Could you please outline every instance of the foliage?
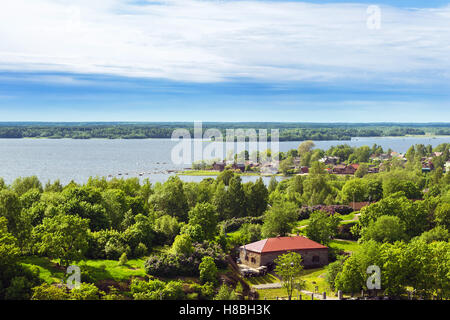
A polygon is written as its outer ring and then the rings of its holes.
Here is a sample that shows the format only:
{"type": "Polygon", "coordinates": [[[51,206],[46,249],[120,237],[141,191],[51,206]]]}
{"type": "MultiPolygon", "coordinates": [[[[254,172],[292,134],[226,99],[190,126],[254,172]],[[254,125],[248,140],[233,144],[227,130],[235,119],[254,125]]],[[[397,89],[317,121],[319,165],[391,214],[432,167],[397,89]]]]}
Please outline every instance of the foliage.
{"type": "Polygon", "coordinates": [[[234,290],[226,285],[224,283],[220,288],[217,294],[214,298],[214,300],[236,300],[238,299],[236,294],[234,290]]]}
{"type": "Polygon", "coordinates": [[[202,261],[199,266],[200,276],[200,282],[201,280],[203,284],[209,282],[214,284],[217,283],[217,277],[218,271],[213,258],[209,256],[202,257],[202,261]]]}
{"type": "Polygon", "coordinates": [[[60,259],[61,265],[68,266],[72,260],[73,261],[81,260],[88,247],[88,220],[75,216],[58,215],[52,218],[44,218],[42,225],[37,226],[33,232],[36,239],[39,239],[36,244],[39,253],[48,255],[50,257],[60,259]]]}
{"type": "Polygon", "coordinates": [[[298,216],[298,212],[297,208],[294,204],[287,202],[277,202],[265,213],[264,218],[264,223],[262,227],[262,236],[264,237],[283,236],[292,230],[292,228],[297,220],[298,216]]]}
{"type": "Polygon", "coordinates": [[[291,252],[281,255],[274,261],[276,265],[275,269],[275,273],[280,277],[283,283],[283,287],[285,288],[290,300],[292,296],[293,291],[296,287],[299,290],[302,285],[300,278],[303,269],[302,262],[302,258],[300,254],[294,252],[291,252]]]}
{"type": "Polygon", "coordinates": [[[312,240],[320,243],[325,245],[328,244],[332,237],[336,236],[338,225],[339,227],[340,218],[336,215],[329,215],[325,212],[317,211],[312,213],[309,219],[309,223],[305,230],[306,236],[312,240]]]}

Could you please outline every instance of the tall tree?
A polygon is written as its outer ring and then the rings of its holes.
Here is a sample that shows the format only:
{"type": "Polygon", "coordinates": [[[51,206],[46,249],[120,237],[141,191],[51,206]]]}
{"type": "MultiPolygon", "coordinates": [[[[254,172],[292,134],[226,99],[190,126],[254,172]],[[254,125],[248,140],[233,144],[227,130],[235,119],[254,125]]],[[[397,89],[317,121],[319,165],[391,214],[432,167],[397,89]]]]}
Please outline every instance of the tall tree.
{"type": "Polygon", "coordinates": [[[280,256],[274,261],[276,265],[275,269],[275,273],[281,278],[284,288],[285,288],[290,301],[291,299],[294,288],[300,289],[303,286],[300,277],[303,269],[302,262],[302,258],[300,254],[294,252],[290,252],[280,256]]]}

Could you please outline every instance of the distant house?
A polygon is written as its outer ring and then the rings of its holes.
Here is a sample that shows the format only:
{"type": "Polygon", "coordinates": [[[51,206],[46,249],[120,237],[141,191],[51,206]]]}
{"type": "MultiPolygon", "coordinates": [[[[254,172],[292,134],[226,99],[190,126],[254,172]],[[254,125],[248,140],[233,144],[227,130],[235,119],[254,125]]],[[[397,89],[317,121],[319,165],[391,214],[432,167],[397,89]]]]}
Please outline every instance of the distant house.
{"type": "Polygon", "coordinates": [[[362,208],[367,206],[371,204],[371,202],[350,202],[350,204],[349,204],[353,209],[355,211],[360,211],[362,208]]]}
{"type": "Polygon", "coordinates": [[[299,253],[302,257],[304,268],[320,267],[328,264],[328,247],[324,246],[305,237],[301,236],[295,236],[293,237],[279,237],[266,239],[245,245],[240,247],[240,257],[241,263],[252,268],[256,268],[269,265],[279,256],[289,252],[294,252],[299,253]]]}
{"type": "Polygon", "coordinates": [[[379,172],[379,168],[373,165],[369,165],[368,172],[369,173],[377,173],[379,172]]]}
{"type": "Polygon", "coordinates": [[[309,173],[309,168],[305,166],[301,166],[303,167],[300,167],[300,172],[301,174],[305,174],[309,173]]]}
{"type": "Polygon", "coordinates": [[[262,164],[260,168],[260,172],[263,174],[276,174],[279,172],[277,164],[272,162],[268,162],[263,164],[262,164]]]}
{"type": "Polygon", "coordinates": [[[246,171],[245,170],[245,164],[233,163],[232,168],[232,169],[241,171],[242,172],[246,171]]]}
{"type": "Polygon", "coordinates": [[[221,172],[224,171],[225,167],[226,167],[226,163],[223,162],[219,163],[214,162],[212,168],[213,166],[213,170],[216,170],[221,172]]]}
{"type": "Polygon", "coordinates": [[[344,174],[346,167],[346,165],[341,164],[343,165],[338,165],[333,168],[332,171],[335,174],[344,174]]]}
{"type": "Polygon", "coordinates": [[[431,160],[429,159],[428,159],[422,162],[422,172],[427,173],[425,172],[429,172],[433,170],[434,170],[434,166],[431,160]]]}
{"type": "Polygon", "coordinates": [[[356,171],[359,166],[360,165],[356,166],[350,165],[349,166],[343,165],[338,165],[334,167],[332,172],[335,174],[346,174],[353,175],[356,171]]]}
{"type": "Polygon", "coordinates": [[[450,172],[450,161],[448,161],[446,162],[444,168],[445,166],[445,172],[448,173],[450,172]]]}
{"type": "Polygon", "coordinates": [[[330,157],[331,156],[327,156],[325,157],[320,159],[319,162],[321,162],[327,165],[337,165],[339,163],[340,159],[339,157],[334,157],[336,156],[330,157]]]}
{"type": "Polygon", "coordinates": [[[294,167],[299,167],[301,162],[301,158],[300,157],[297,157],[293,158],[293,163],[294,167]]]}

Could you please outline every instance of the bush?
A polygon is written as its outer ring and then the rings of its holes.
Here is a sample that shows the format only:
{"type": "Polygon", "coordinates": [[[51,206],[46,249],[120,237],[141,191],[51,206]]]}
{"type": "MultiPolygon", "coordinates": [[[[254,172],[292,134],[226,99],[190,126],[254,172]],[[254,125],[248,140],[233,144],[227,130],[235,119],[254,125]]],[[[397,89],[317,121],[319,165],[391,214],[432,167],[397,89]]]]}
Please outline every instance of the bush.
{"type": "Polygon", "coordinates": [[[146,245],[142,243],[139,243],[137,247],[135,248],[134,253],[135,257],[139,258],[144,256],[147,255],[148,251],[148,249],[146,245]]]}
{"type": "Polygon", "coordinates": [[[337,213],[342,215],[346,215],[351,213],[354,211],[352,207],[344,205],[318,205],[314,206],[305,206],[300,209],[299,214],[299,220],[309,219],[310,215],[314,212],[319,211],[326,212],[331,215],[337,213]]]}
{"type": "Polygon", "coordinates": [[[31,300],[68,300],[70,296],[66,287],[64,286],[55,286],[45,283],[41,285],[33,288],[33,294],[31,298],[31,300]]]}
{"type": "Polygon", "coordinates": [[[126,253],[123,253],[120,258],[119,261],[119,265],[121,266],[125,265],[128,261],[128,259],[126,253]]]}
{"type": "Polygon", "coordinates": [[[98,288],[93,284],[83,283],[82,282],[79,288],[75,288],[71,290],[70,297],[71,300],[99,300],[100,298],[100,292],[98,288]]]}
{"type": "Polygon", "coordinates": [[[338,226],[338,230],[336,236],[336,238],[347,240],[358,240],[358,237],[356,236],[352,233],[351,232],[352,227],[356,225],[358,222],[356,221],[354,222],[352,222],[344,224],[338,226]]]}
{"type": "Polygon", "coordinates": [[[203,284],[204,283],[210,282],[211,283],[217,283],[217,275],[218,271],[213,258],[208,256],[202,257],[202,261],[199,266],[200,278],[203,284]]]}
{"type": "Polygon", "coordinates": [[[261,217],[248,217],[234,218],[223,221],[220,224],[221,228],[226,232],[232,232],[238,230],[242,225],[247,224],[262,224],[263,222],[263,216],[259,216],[261,217]]]}
{"type": "Polygon", "coordinates": [[[213,243],[205,242],[201,244],[194,244],[194,251],[190,256],[178,255],[171,253],[165,253],[163,254],[150,256],[145,265],[146,272],[151,275],[163,277],[190,276],[199,276],[199,266],[204,256],[208,256],[213,258],[215,263],[218,268],[226,268],[227,264],[225,260],[225,255],[220,246],[213,243]]]}

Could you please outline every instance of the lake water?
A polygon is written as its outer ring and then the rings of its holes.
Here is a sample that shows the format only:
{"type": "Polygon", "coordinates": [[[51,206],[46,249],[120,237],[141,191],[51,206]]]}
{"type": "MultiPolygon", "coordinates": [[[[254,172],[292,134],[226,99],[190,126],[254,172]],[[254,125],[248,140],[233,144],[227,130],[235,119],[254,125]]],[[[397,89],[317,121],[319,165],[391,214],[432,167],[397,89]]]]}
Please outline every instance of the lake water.
{"type": "MultiPolygon", "coordinates": [[[[101,139],[81,140],[63,139],[59,140],[43,139],[0,139],[0,175],[7,183],[11,183],[15,178],[36,175],[43,183],[60,179],[64,185],[72,180],[82,184],[91,176],[139,177],[143,179],[149,178],[151,182],[164,181],[173,173],[167,173],[167,170],[180,170],[190,165],[174,165],[171,160],[171,153],[174,146],[179,143],[166,139],[130,140],[105,140],[101,139]],[[143,177],[138,175],[144,173],[143,177]]],[[[355,138],[351,141],[315,141],[316,148],[327,149],[334,145],[347,143],[352,146],[372,145],[376,143],[386,149],[390,148],[395,151],[403,153],[413,144],[437,145],[443,143],[450,143],[450,137],[421,138],[411,137],[405,137],[397,138],[386,137],[382,138],[355,138]]],[[[298,147],[300,142],[280,142],[279,147],[280,151],[286,151],[298,147]]],[[[184,181],[200,181],[206,177],[199,176],[180,176],[184,181]]],[[[244,176],[242,181],[254,181],[259,177],[253,176],[244,176]]],[[[267,177],[263,179],[267,182],[271,179],[267,177]]],[[[211,142],[202,142],[205,146],[211,142]]]]}

